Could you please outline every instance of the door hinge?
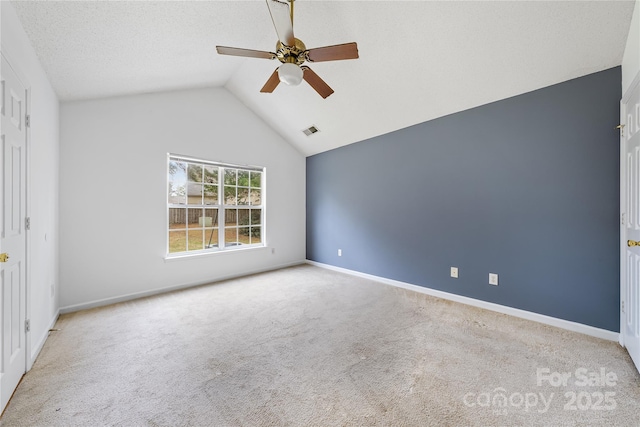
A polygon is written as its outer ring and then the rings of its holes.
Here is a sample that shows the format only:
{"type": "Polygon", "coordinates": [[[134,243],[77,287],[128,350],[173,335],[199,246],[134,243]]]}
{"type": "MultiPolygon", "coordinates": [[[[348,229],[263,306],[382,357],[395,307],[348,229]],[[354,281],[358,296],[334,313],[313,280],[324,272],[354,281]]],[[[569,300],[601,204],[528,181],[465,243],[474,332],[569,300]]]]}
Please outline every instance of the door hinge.
{"type": "Polygon", "coordinates": [[[26,319],[28,320],[25,320],[25,332],[30,332],[30,319],[26,319]]]}
{"type": "Polygon", "coordinates": [[[26,217],[25,220],[25,228],[26,230],[30,230],[30,217],[26,217]]]}
{"type": "Polygon", "coordinates": [[[623,213],[625,212],[621,213],[621,225],[625,225],[625,213],[623,213]]]}
{"type": "Polygon", "coordinates": [[[625,124],[619,124],[619,125],[615,127],[615,129],[619,129],[620,131],[620,136],[624,136],[624,130],[625,124]]]}
{"type": "Polygon", "coordinates": [[[621,301],[621,312],[623,313],[625,312],[625,308],[624,301],[621,301]]]}
{"type": "Polygon", "coordinates": [[[30,115],[27,114],[25,117],[25,125],[26,127],[30,127],[30,115]]]}

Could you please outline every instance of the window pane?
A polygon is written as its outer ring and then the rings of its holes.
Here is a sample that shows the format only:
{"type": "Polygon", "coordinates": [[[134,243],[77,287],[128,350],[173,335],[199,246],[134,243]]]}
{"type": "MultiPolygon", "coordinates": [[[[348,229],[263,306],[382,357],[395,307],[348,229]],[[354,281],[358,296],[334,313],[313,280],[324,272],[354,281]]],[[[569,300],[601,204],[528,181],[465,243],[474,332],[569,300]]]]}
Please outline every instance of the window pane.
{"type": "Polygon", "coordinates": [[[261,209],[252,209],[251,212],[251,225],[257,225],[261,224],[261,209]]]}
{"type": "Polygon", "coordinates": [[[240,244],[237,234],[237,228],[233,227],[229,228],[225,228],[225,246],[236,246],[240,244]]]}
{"type": "Polygon", "coordinates": [[[225,169],[225,173],[224,180],[225,185],[236,185],[236,174],[237,170],[235,169],[225,169]]]}
{"type": "Polygon", "coordinates": [[[186,209],[182,208],[169,208],[169,229],[175,229],[186,228],[186,209]]]}
{"type": "Polygon", "coordinates": [[[244,244],[250,244],[250,228],[248,227],[239,227],[238,230],[238,241],[244,244]]]}
{"type": "Polygon", "coordinates": [[[179,231],[169,231],[169,253],[182,252],[186,250],[186,230],[179,231]]]}
{"type": "Polygon", "coordinates": [[[216,185],[204,185],[204,204],[206,205],[210,205],[217,204],[218,202],[218,186],[216,185]]]}
{"type": "Polygon", "coordinates": [[[218,225],[218,209],[213,209],[207,208],[209,209],[205,209],[205,218],[210,218],[210,220],[205,220],[205,227],[217,227],[218,225]]]}
{"type": "Polygon", "coordinates": [[[190,164],[192,163],[188,164],[188,169],[187,173],[189,181],[194,182],[203,182],[203,168],[201,165],[195,164],[190,164]]]}
{"type": "Polygon", "coordinates": [[[261,203],[261,190],[257,189],[251,189],[251,201],[250,199],[251,205],[260,205],[261,203]]]}
{"type": "Polygon", "coordinates": [[[171,204],[186,204],[186,162],[169,161],[169,175],[168,198],[168,202],[171,204]]]}
{"type": "Polygon", "coordinates": [[[248,187],[249,185],[249,171],[243,170],[238,170],[237,181],[237,185],[240,186],[248,187]]]}
{"type": "Polygon", "coordinates": [[[188,250],[202,250],[204,247],[204,243],[203,236],[204,230],[200,229],[201,230],[188,230],[188,250]]]}
{"type": "Polygon", "coordinates": [[[217,166],[205,165],[204,170],[204,182],[206,183],[217,184],[218,182],[218,168],[217,166]]]}
{"type": "Polygon", "coordinates": [[[226,209],[225,212],[225,227],[231,226],[235,226],[237,222],[237,209],[226,209]]]}
{"type": "Polygon", "coordinates": [[[261,182],[262,174],[261,172],[257,172],[251,171],[251,178],[250,180],[252,189],[253,188],[260,188],[261,186],[261,182]]]}
{"type": "Polygon", "coordinates": [[[225,199],[224,204],[227,205],[236,205],[236,193],[237,187],[224,186],[224,195],[225,199]]]}
{"type": "Polygon", "coordinates": [[[202,228],[201,222],[204,222],[203,215],[203,208],[188,208],[188,228],[202,228]]]}
{"type": "Polygon", "coordinates": [[[247,188],[238,187],[237,192],[237,204],[240,205],[248,205],[249,203],[249,189],[247,188]]]}
{"type": "Polygon", "coordinates": [[[212,216],[208,215],[205,212],[205,216],[198,218],[198,227],[212,227],[214,226],[213,222],[214,218],[212,216]]]}
{"type": "Polygon", "coordinates": [[[218,228],[209,228],[204,230],[205,243],[205,249],[213,248],[217,248],[218,246],[218,228]]]}
{"type": "Polygon", "coordinates": [[[187,185],[187,194],[188,204],[193,205],[201,205],[202,203],[203,185],[199,184],[189,183],[187,185]]]}
{"type": "Polygon", "coordinates": [[[253,244],[260,243],[262,242],[261,235],[261,227],[257,226],[259,227],[251,227],[251,243],[253,244]]]}
{"type": "Polygon", "coordinates": [[[186,163],[184,162],[179,161],[175,160],[170,160],[169,165],[169,173],[170,177],[174,178],[179,177],[185,177],[186,167],[186,163]]]}
{"type": "Polygon", "coordinates": [[[238,226],[245,226],[250,224],[250,213],[249,215],[250,210],[248,209],[238,209],[237,212],[238,212],[237,223],[238,226]]]}
{"type": "Polygon", "coordinates": [[[172,186],[170,183],[169,188],[169,196],[168,200],[169,204],[186,204],[186,192],[184,186],[172,186]]]}

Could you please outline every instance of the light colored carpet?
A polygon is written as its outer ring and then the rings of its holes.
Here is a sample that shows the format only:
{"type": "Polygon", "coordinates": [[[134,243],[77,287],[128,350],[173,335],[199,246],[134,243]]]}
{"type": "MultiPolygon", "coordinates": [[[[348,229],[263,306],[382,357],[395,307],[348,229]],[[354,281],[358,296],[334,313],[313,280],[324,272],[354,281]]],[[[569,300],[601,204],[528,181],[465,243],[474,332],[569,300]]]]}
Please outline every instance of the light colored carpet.
{"type": "Polygon", "coordinates": [[[640,426],[640,378],[624,349],[614,343],[439,299],[307,265],[286,269],[62,316],[37,361],[19,387],[0,422],[1,426],[495,426],[586,426],[640,426]],[[580,385],[583,368],[595,377],[604,369],[610,385],[580,385]],[[572,373],[566,385],[553,386],[544,378],[538,386],[539,369],[554,381],[559,373],[572,373]]]}

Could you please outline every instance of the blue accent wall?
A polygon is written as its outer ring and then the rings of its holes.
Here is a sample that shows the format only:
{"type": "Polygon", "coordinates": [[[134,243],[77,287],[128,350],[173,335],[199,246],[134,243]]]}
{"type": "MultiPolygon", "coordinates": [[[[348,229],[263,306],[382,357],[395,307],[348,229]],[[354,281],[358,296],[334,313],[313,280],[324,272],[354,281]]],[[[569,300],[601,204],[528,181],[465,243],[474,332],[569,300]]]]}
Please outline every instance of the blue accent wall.
{"type": "Polygon", "coordinates": [[[344,268],[564,319],[618,332],[619,326],[619,135],[614,128],[619,122],[619,103],[621,96],[621,71],[618,67],[437,119],[307,158],[307,259],[344,268]],[[488,273],[499,273],[499,286],[488,285],[488,273]],[[450,278],[450,266],[459,267],[459,279],[450,278]]]}

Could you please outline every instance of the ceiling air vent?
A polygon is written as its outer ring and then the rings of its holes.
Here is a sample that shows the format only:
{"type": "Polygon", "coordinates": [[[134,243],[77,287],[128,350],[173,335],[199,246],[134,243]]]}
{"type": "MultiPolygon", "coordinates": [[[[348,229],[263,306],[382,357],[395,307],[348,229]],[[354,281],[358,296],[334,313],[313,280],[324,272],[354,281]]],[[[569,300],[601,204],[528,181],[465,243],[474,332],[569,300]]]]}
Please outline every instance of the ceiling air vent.
{"type": "Polygon", "coordinates": [[[319,130],[316,126],[312,125],[307,129],[303,130],[303,133],[307,136],[309,136],[315,133],[319,132],[319,130]]]}

